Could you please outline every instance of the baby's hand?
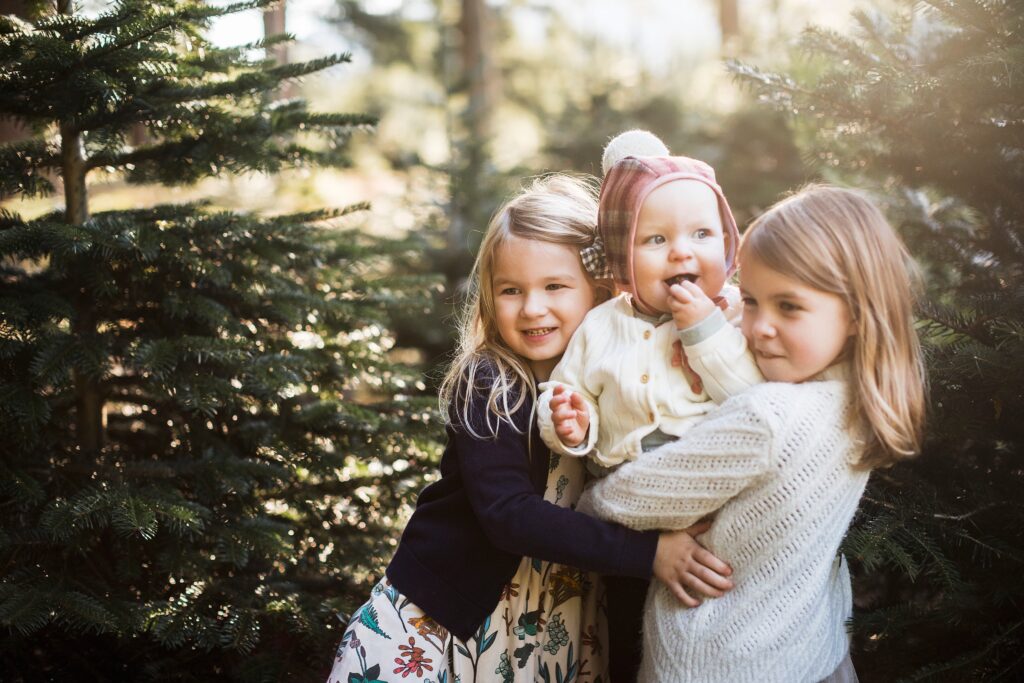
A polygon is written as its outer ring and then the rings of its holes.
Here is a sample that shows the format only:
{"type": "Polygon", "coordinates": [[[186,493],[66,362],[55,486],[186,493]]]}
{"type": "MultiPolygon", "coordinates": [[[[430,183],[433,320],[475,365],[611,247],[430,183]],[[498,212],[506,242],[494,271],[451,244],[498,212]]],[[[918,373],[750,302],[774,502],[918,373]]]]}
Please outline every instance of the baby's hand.
{"type": "Polygon", "coordinates": [[[586,403],[581,395],[575,392],[569,392],[564,386],[560,385],[554,388],[552,397],[549,404],[552,412],[552,417],[555,431],[562,443],[570,449],[579,446],[586,438],[589,427],[589,412],[586,403]]]}
{"type": "Polygon", "coordinates": [[[683,330],[700,322],[713,313],[717,306],[696,284],[685,280],[680,283],[672,285],[670,289],[669,306],[675,323],[678,330],[683,330]]]}

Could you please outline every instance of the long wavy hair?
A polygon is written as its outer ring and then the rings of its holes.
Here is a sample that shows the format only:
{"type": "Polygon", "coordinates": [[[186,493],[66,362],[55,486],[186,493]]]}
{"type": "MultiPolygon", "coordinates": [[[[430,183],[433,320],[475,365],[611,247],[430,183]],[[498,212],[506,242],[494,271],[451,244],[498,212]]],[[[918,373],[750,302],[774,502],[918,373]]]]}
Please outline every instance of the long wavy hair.
{"type": "MultiPolygon", "coordinates": [[[[441,384],[440,393],[441,410],[449,421],[453,420],[477,438],[494,437],[501,421],[507,422],[515,431],[521,431],[512,421],[512,416],[528,398],[536,400],[534,379],[527,363],[509,348],[498,333],[494,295],[491,284],[496,255],[500,247],[514,237],[569,246],[577,249],[592,244],[596,235],[597,211],[597,184],[594,178],[555,173],[534,180],[497,210],[489,224],[470,275],[467,301],[458,319],[458,338],[454,357],[441,384]],[[478,434],[479,418],[471,420],[470,409],[473,393],[488,391],[487,413],[484,423],[486,434],[478,434]]],[[[591,281],[598,293],[596,303],[608,298],[611,292],[611,283],[591,281]]]]}
{"type": "Polygon", "coordinates": [[[885,467],[920,452],[926,413],[927,382],[919,340],[914,328],[913,309],[919,286],[918,269],[882,212],[867,198],[856,191],[825,185],[811,185],[774,205],[748,228],[741,245],[740,264],[752,257],[769,267],[814,289],[839,295],[848,306],[857,330],[845,352],[852,369],[853,416],[865,435],[865,447],[858,462],[862,468],[885,467]]]}

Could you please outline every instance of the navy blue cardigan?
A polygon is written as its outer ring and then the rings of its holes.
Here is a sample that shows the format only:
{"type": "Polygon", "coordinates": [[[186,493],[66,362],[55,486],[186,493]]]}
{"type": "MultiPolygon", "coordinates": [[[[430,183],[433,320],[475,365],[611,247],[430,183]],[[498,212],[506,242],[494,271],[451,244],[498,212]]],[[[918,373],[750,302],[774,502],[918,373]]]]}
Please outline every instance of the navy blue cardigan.
{"type": "MultiPolygon", "coordinates": [[[[424,489],[386,573],[392,584],[427,614],[461,640],[468,640],[499,602],[502,587],[512,578],[523,556],[555,562],[607,574],[650,578],[658,539],[658,531],[639,532],[552,504],[542,499],[551,455],[534,428],[527,432],[533,402],[527,399],[512,419],[523,433],[516,433],[507,423],[501,422],[496,439],[477,439],[460,426],[447,427],[448,442],[440,463],[441,478],[424,489]],[[527,447],[527,438],[533,443],[531,452],[527,447]]],[[[477,433],[482,433],[487,389],[478,389],[472,399],[470,417],[477,433]]]]}

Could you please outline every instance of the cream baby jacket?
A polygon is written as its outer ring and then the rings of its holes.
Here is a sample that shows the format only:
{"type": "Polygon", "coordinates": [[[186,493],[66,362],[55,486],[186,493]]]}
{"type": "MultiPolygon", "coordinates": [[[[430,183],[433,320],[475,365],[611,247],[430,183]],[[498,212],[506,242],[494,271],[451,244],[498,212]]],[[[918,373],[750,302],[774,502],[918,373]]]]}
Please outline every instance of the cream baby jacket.
{"type": "Polygon", "coordinates": [[[733,568],[734,588],[719,599],[707,599],[695,609],[685,609],[661,582],[653,581],[645,607],[640,681],[684,683],[789,683],[818,682],[831,674],[849,651],[845,623],[852,613],[851,587],[846,565],[836,554],[868,480],[868,473],[851,466],[862,450],[847,428],[850,407],[841,369],[833,368],[822,375],[826,380],[797,384],[765,383],[727,401],[681,439],[641,455],[595,483],[582,497],[577,508],[637,529],[682,529],[717,511],[712,528],[699,539],[706,548],[733,568]]]}
{"type": "Polygon", "coordinates": [[[623,294],[591,309],[572,337],[563,356],[548,381],[539,385],[542,393],[537,402],[537,418],[541,436],[554,452],[575,456],[589,455],[602,467],[613,467],[636,458],[641,451],[641,439],[658,429],[671,436],[680,436],[717,404],[763,380],[740,330],[725,321],[702,340],[690,344],[684,335],[684,350],[690,366],[703,379],[704,391],[694,393],[681,367],[672,367],[673,342],[681,337],[672,321],[656,325],[636,316],[628,294],[623,294]],[[588,404],[590,423],[587,440],[576,448],[565,447],[555,433],[549,404],[554,387],[560,384],[580,393],[588,404]]]}

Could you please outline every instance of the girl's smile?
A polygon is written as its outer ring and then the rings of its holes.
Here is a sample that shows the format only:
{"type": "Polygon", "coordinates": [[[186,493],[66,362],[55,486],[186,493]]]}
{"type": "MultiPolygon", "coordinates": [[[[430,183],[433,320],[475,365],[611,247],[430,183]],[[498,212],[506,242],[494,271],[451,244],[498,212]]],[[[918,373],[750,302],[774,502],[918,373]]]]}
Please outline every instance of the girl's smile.
{"type": "Polygon", "coordinates": [[[492,279],[495,320],[499,335],[511,351],[526,359],[537,380],[546,380],[562,355],[572,335],[594,303],[596,294],[584,272],[577,250],[565,245],[513,237],[497,249],[492,279]]]}

